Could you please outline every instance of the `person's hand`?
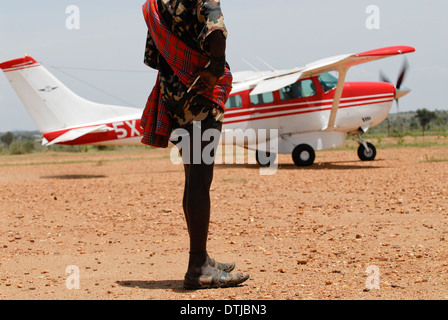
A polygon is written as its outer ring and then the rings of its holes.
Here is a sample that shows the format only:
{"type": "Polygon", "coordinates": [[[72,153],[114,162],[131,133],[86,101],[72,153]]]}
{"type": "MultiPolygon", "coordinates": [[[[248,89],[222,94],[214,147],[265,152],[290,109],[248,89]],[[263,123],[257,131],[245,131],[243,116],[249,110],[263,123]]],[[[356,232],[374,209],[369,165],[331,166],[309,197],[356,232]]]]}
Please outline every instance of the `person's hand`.
{"type": "Polygon", "coordinates": [[[196,91],[199,94],[206,94],[212,92],[217,83],[219,79],[219,78],[206,69],[202,69],[194,74],[190,81],[188,81],[187,86],[189,88],[196,91]],[[191,87],[196,80],[199,75],[199,79],[193,87],[191,87]]]}

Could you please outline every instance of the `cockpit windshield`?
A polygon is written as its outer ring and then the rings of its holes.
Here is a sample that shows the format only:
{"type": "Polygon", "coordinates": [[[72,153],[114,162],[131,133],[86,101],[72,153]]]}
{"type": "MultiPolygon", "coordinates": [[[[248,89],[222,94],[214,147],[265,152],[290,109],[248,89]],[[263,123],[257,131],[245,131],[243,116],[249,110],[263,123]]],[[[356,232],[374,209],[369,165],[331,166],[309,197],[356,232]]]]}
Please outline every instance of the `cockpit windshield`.
{"type": "Polygon", "coordinates": [[[333,89],[337,86],[338,78],[338,74],[335,72],[325,72],[327,73],[322,73],[322,74],[318,76],[318,78],[321,84],[324,91],[327,92],[333,89]]]}

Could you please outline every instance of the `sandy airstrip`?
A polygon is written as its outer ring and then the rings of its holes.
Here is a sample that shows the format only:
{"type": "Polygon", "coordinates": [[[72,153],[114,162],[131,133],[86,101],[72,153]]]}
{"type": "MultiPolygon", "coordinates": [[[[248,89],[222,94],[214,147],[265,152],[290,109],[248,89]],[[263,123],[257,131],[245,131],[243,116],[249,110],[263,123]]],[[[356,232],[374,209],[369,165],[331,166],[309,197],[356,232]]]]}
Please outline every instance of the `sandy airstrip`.
{"type": "Polygon", "coordinates": [[[236,261],[238,271],[249,273],[252,278],[239,288],[193,291],[186,291],[181,288],[188,256],[188,242],[181,204],[183,185],[183,166],[171,164],[168,150],[137,150],[78,153],[48,153],[0,157],[0,299],[10,300],[23,299],[100,299],[225,300],[378,299],[448,299],[448,150],[443,147],[379,149],[375,162],[360,162],[354,150],[318,151],[314,167],[296,168],[288,155],[280,155],[278,172],[274,175],[261,175],[257,165],[217,165],[212,190],[212,219],[210,230],[209,253],[219,261],[236,261]],[[79,275],[79,289],[70,288],[76,281],[74,275],[79,275]]]}

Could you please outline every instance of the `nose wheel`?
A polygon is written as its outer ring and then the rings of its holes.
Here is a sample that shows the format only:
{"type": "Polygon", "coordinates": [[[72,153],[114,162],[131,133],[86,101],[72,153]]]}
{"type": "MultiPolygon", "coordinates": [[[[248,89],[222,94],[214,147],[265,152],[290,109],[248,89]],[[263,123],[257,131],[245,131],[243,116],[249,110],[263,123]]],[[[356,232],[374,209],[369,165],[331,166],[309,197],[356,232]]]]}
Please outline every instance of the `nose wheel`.
{"type": "Polygon", "coordinates": [[[360,142],[359,140],[360,145],[357,152],[360,159],[360,160],[365,161],[372,161],[375,159],[376,155],[376,149],[374,145],[368,142],[366,142],[360,135],[360,142]]]}

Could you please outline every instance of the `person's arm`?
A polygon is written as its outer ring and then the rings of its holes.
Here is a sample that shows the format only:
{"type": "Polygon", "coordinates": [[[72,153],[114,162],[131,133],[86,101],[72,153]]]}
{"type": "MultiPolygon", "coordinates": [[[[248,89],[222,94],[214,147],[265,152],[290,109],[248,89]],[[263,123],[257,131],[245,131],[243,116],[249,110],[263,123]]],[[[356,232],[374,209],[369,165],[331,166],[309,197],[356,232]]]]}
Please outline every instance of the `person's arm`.
{"type": "Polygon", "coordinates": [[[207,68],[201,70],[194,75],[192,80],[188,84],[189,88],[193,84],[197,77],[200,77],[196,84],[194,85],[194,89],[199,93],[210,92],[215,86],[219,79],[224,73],[226,65],[226,58],[225,54],[226,50],[226,40],[227,32],[220,6],[219,0],[198,0],[198,20],[204,22],[204,28],[198,39],[198,43],[202,48],[210,57],[210,62],[207,68]]]}
{"type": "Polygon", "coordinates": [[[226,38],[221,30],[213,31],[207,39],[207,44],[210,54],[210,65],[208,68],[211,73],[220,78],[224,73],[226,62],[225,51],[226,53],[226,38]]]}
{"type": "Polygon", "coordinates": [[[206,39],[206,48],[207,46],[211,57],[221,57],[225,55],[226,47],[226,38],[223,32],[223,31],[218,29],[218,30],[213,31],[206,39]]]}

